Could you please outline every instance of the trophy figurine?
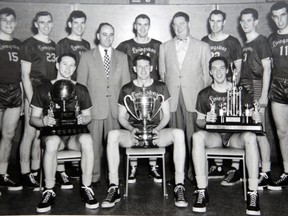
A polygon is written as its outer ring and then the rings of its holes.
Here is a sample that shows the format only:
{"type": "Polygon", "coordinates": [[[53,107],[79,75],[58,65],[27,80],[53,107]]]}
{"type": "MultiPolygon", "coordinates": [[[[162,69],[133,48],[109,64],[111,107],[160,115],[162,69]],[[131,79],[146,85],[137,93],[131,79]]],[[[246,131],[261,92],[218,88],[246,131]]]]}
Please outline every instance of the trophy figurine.
{"type": "Polygon", "coordinates": [[[80,113],[80,109],[78,101],[76,94],[76,88],[73,82],[69,80],[59,80],[55,82],[50,90],[49,96],[50,98],[50,103],[47,115],[55,118],[56,124],[52,127],[46,127],[42,128],[41,133],[43,135],[69,135],[81,133],[85,133],[89,132],[89,131],[86,125],[78,125],[77,117],[80,113]],[[71,103],[73,108],[71,111],[71,109],[71,103]],[[70,106],[68,111],[67,106],[70,106]]]}
{"type": "Polygon", "coordinates": [[[157,115],[161,108],[161,104],[158,108],[156,105],[157,100],[160,104],[164,101],[164,96],[160,94],[151,91],[147,91],[145,87],[143,86],[141,92],[136,92],[138,93],[132,92],[132,94],[131,95],[127,95],[124,97],[124,101],[125,107],[126,107],[128,112],[136,119],[143,122],[143,127],[138,135],[139,139],[139,147],[145,147],[143,148],[152,147],[156,147],[152,144],[153,136],[153,135],[151,131],[149,131],[147,125],[148,121],[150,121],[157,115]]]}

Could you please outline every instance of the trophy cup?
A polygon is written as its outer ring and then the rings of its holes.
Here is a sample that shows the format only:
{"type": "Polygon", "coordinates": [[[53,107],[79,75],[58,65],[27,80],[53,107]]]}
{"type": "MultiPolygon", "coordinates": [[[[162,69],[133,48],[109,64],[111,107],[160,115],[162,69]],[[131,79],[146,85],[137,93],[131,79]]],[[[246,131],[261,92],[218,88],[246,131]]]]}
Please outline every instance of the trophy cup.
{"type": "Polygon", "coordinates": [[[164,96],[155,92],[150,91],[146,91],[146,89],[143,85],[142,91],[137,93],[133,92],[132,93],[131,95],[126,95],[124,98],[124,103],[127,110],[136,120],[144,122],[143,123],[143,127],[138,135],[139,139],[139,146],[136,147],[145,147],[143,148],[152,147],[158,147],[152,144],[153,137],[153,133],[147,129],[147,122],[152,120],[158,113],[161,110],[161,104],[164,100],[164,96]],[[156,104],[157,100],[159,102],[160,106],[156,108],[156,104]]]}
{"type": "Polygon", "coordinates": [[[60,135],[58,136],[71,135],[81,133],[88,133],[89,131],[86,125],[78,125],[77,117],[80,113],[80,109],[78,101],[76,94],[76,88],[73,82],[69,80],[57,80],[53,85],[50,91],[49,98],[50,96],[50,103],[48,111],[48,115],[55,118],[56,124],[52,127],[44,127],[41,131],[41,135],[60,135]],[[67,110],[67,106],[72,104],[74,110],[67,110]]]}

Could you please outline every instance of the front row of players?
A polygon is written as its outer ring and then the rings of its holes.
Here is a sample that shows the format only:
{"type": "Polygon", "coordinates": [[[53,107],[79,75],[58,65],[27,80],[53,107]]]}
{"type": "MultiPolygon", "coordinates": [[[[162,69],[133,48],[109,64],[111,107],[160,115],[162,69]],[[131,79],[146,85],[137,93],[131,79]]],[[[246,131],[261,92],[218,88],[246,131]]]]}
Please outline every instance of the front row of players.
{"type": "MultiPolygon", "coordinates": [[[[169,105],[170,96],[165,83],[150,78],[150,73],[152,69],[150,56],[139,55],[134,61],[134,69],[138,77],[122,87],[118,101],[119,106],[118,113],[118,120],[124,129],[113,130],[108,133],[107,155],[109,171],[109,185],[107,196],[102,203],[103,209],[112,207],[121,200],[118,171],[120,160],[119,147],[127,148],[139,145],[137,133],[142,126],[142,121],[138,121],[131,115],[124,102],[125,96],[141,92],[143,87],[151,94],[160,94],[164,96],[164,100],[155,105],[162,108],[152,121],[148,123],[148,128],[154,133],[153,144],[160,147],[165,147],[173,144],[173,158],[175,169],[175,180],[174,195],[175,207],[187,207],[188,205],[185,195],[184,181],[185,149],[184,132],[180,129],[166,128],[170,118],[169,105]]],[[[260,215],[259,196],[257,192],[258,182],[258,148],[255,134],[251,132],[229,134],[229,138],[224,140],[221,133],[214,133],[205,131],[206,122],[213,122],[217,114],[209,112],[212,97],[216,104],[225,102],[227,94],[225,90],[233,85],[225,78],[228,71],[228,64],[226,59],[222,57],[213,57],[209,63],[210,74],[213,79],[212,85],[204,89],[199,93],[197,103],[197,126],[203,130],[194,133],[193,138],[194,147],[192,151],[198,189],[194,193],[198,195],[193,206],[193,212],[205,212],[209,200],[207,188],[207,171],[205,153],[205,148],[226,147],[245,149],[249,177],[248,181],[249,187],[246,214],[260,215]]],[[[45,144],[44,161],[45,187],[42,200],[37,207],[37,211],[42,213],[50,210],[56,195],[54,188],[57,163],[57,152],[65,147],[83,152],[81,166],[82,171],[81,186],[81,194],[87,208],[94,209],[98,208],[99,204],[94,195],[91,184],[94,157],[91,136],[87,132],[67,137],[52,135],[42,137],[45,144]]],[[[31,104],[32,108],[30,124],[38,128],[56,125],[55,118],[47,114],[51,99],[49,93],[52,86],[57,80],[64,79],[70,80],[76,68],[74,54],[64,54],[59,57],[56,66],[58,70],[57,79],[40,86],[33,96],[31,104]]],[[[76,94],[79,100],[80,114],[77,118],[79,124],[87,125],[91,120],[90,110],[92,105],[89,93],[85,87],[73,81],[76,87],[76,94]]],[[[261,115],[258,111],[252,115],[254,121],[261,122],[261,115]]],[[[249,95],[243,95],[243,104],[250,101],[249,95]]],[[[74,110],[75,104],[67,105],[67,110],[74,110]]]]}

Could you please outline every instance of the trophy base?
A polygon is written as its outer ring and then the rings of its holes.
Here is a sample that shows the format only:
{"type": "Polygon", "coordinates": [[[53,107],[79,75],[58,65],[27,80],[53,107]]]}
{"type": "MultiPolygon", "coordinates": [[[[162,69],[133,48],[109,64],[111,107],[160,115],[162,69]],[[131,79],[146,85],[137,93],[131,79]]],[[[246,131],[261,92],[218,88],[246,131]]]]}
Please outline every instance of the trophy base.
{"type": "Polygon", "coordinates": [[[90,132],[86,125],[66,125],[62,126],[48,127],[41,128],[40,136],[49,136],[53,135],[62,136],[69,136],[84,133],[88,133],[90,132]]]}
{"type": "Polygon", "coordinates": [[[235,133],[241,133],[247,131],[255,133],[260,135],[265,133],[263,130],[263,125],[260,123],[252,123],[232,122],[228,122],[220,123],[222,122],[218,122],[214,123],[207,123],[205,128],[206,128],[207,131],[212,132],[223,133],[221,132],[228,133],[226,132],[235,133]]]}

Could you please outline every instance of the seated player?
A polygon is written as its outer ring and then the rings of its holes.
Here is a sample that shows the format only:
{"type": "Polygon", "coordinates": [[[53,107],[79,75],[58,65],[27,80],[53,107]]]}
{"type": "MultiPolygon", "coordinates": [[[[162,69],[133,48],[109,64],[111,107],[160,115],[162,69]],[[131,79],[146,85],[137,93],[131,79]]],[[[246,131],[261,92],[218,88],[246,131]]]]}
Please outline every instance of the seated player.
{"type": "MultiPolygon", "coordinates": [[[[255,134],[251,132],[235,133],[220,133],[208,132],[204,129],[207,122],[215,122],[217,118],[218,106],[221,103],[225,105],[227,101],[227,89],[232,87],[232,83],[226,80],[226,75],[228,72],[228,64],[226,58],[222,57],[213,57],[209,62],[209,68],[213,81],[212,85],[207,87],[199,92],[196,105],[197,116],[196,125],[203,130],[193,133],[193,143],[192,156],[195,170],[197,185],[198,189],[194,193],[198,195],[193,206],[193,212],[206,212],[206,206],[209,202],[209,198],[207,189],[208,183],[207,173],[205,148],[218,148],[216,147],[245,149],[246,157],[246,162],[249,176],[248,181],[249,190],[248,195],[246,213],[253,215],[260,215],[259,196],[257,191],[258,185],[258,165],[259,159],[257,142],[255,134]],[[210,105],[212,101],[215,105],[215,112],[210,111],[210,105]]],[[[242,104],[251,104],[252,102],[248,93],[245,89],[242,89],[242,104]]],[[[252,119],[258,122],[262,122],[261,114],[257,112],[253,112],[252,119]]]]}
{"type": "Polygon", "coordinates": [[[141,93],[144,86],[148,95],[159,94],[164,95],[164,102],[157,101],[155,106],[162,110],[151,120],[147,122],[147,127],[154,134],[153,139],[153,145],[160,147],[164,147],[174,144],[175,185],[174,192],[175,205],[178,207],[187,207],[188,204],[185,197],[184,192],[185,191],[184,182],[185,147],[184,133],[181,129],[165,128],[169,121],[170,115],[169,101],[170,97],[167,87],[164,83],[153,79],[150,76],[152,69],[150,56],[140,55],[134,58],[134,69],[138,78],[123,86],[120,92],[119,98],[118,119],[124,129],[113,130],[109,132],[108,136],[107,153],[109,172],[109,181],[110,183],[106,199],[102,203],[102,208],[109,208],[114,206],[121,199],[119,187],[119,179],[118,172],[120,156],[119,153],[119,147],[127,148],[139,145],[139,136],[137,135],[143,126],[143,122],[135,119],[125,106],[124,101],[124,96],[141,93]]]}
{"type": "MultiPolygon", "coordinates": [[[[45,179],[45,188],[42,201],[38,205],[37,212],[43,213],[50,210],[56,196],[54,186],[55,188],[55,178],[57,163],[57,152],[66,148],[73,150],[80,150],[82,154],[81,166],[82,170],[82,181],[81,190],[82,200],[85,202],[86,208],[93,209],[98,208],[99,204],[95,198],[94,193],[91,187],[92,174],[94,157],[91,134],[85,133],[68,136],[64,136],[50,135],[42,137],[45,146],[43,164],[45,179]]],[[[32,111],[30,120],[30,124],[38,128],[49,127],[55,126],[56,121],[53,115],[49,114],[51,100],[50,91],[54,83],[58,80],[64,79],[65,80],[70,80],[76,68],[76,57],[72,54],[63,54],[58,57],[58,62],[55,64],[58,71],[56,80],[48,81],[44,83],[35,92],[31,101],[32,111]]],[[[92,105],[89,93],[86,87],[74,81],[71,81],[75,84],[77,101],[76,100],[66,105],[66,111],[74,111],[76,103],[79,103],[80,113],[77,117],[77,123],[80,125],[86,125],[90,123],[91,119],[91,115],[90,110],[92,105]]],[[[55,109],[60,110],[56,103],[55,109]]]]}

